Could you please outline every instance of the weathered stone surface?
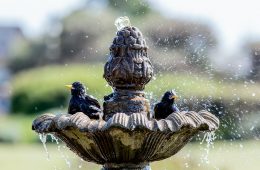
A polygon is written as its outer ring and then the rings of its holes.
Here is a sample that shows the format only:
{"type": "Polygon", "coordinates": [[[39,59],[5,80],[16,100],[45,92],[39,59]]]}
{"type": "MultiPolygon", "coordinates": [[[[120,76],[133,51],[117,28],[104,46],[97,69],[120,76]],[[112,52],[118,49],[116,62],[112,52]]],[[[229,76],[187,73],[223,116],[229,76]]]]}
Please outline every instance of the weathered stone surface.
{"type": "Polygon", "coordinates": [[[139,29],[135,27],[126,27],[121,30],[117,32],[117,36],[115,37],[113,42],[110,48],[110,56],[104,67],[104,77],[110,85],[118,89],[139,90],[143,90],[145,86],[151,79],[153,75],[153,68],[149,58],[147,54],[147,47],[144,39],[139,29]]]}
{"type": "Polygon", "coordinates": [[[109,100],[105,100],[103,104],[103,110],[105,118],[105,120],[107,120],[117,113],[124,113],[128,115],[130,115],[133,113],[141,113],[145,115],[146,116],[150,117],[150,102],[145,97],[144,92],[137,91],[121,90],[116,90],[113,95],[114,96],[111,96],[109,100]]]}
{"type": "Polygon", "coordinates": [[[110,164],[105,164],[101,170],[151,170],[151,169],[148,163],[140,164],[112,164],[108,163],[110,164]],[[126,167],[128,168],[125,168],[126,167]]]}
{"type": "Polygon", "coordinates": [[[122,113],[117,113],[111,117],[108,121],[98,120],[91,120],[84,114],[79,112],[73,115],[61,114],[56,116],[49,114],[40,115],[33,123],[33,129],[39,133],[51,133],[66,143],[68,147],[82,158],[87,161],[93,162],[104,165],[109,169],[107,165],[119,166],[127,164],[140,165],[145,165],[152,161],[155,161],[167,158],[175,154],[196,134],[200,131],[212,131],[218,129],[219,121],[215,116],[206,111],[200,111],[199,113],[193,112],[189,112],[173,113],[166,118],[158,121],[154,119],[148,120],[147,116],[140,113],[134,113],[130,115],[122,113]]]}

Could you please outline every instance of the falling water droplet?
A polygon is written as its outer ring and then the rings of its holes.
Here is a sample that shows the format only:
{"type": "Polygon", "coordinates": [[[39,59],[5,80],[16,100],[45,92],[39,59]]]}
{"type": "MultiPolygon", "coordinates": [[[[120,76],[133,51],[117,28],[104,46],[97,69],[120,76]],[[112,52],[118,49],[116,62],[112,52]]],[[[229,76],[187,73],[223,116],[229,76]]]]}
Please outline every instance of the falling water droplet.
{"type": "Polygon", "coordinates": [[[57,150],[58,148],[59,153],[60,153],[62,158],[66,161],[65,162],[70,169],[71,167],[71,162],[69,161],[69,157],[66,155],[65,154],[62,150],[62,148],[64,149],[67,147],[63,146],[61,147],[61,144],[60,146],[57,138],[53,136],[54,137],[53,140],[55,140],[58,145],[57,150]]]}
{"type": "Polygon", "coordinates": [[[57,144],[59,144],[58,138],[57,138],[53,135],[52,134],[50,135],[53,143],[54,140],[56,143],[57,144]]]}
{"type": "Polygon", "coordinates": [[[201,162],[204,163],[209,164],[210,162],[208,157],[209,155],[210,147],[213,146],[213,142],[216,138],[214,130],[213,132],[209,132],[205,133],[204,137],[201,143],[199,144],[203,144],[205,140],[207,143],[205,150],[204,148],[205,154],[203,154],[201,158],[201,162]]]}
{"type": "Polygon", "coordinates": [[[50,156],[46,145],[47,135],[45,134],[39,134],[39,137],[43,145],[45,151],[47,155],[47,160],[49,161],[50,160],[50,156]]]}

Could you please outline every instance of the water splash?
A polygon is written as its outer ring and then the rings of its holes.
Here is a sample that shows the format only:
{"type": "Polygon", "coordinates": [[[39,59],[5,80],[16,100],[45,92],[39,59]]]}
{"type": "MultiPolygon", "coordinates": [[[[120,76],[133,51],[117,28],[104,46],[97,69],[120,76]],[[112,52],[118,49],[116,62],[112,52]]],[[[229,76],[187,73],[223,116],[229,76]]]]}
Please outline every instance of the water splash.
{"type": "Polygon", "coordinates": [[[210,148],[214,148],[213,143],[214,145],[213,141],[217,138],[216,137],[214,130],[213,132],[209,132],[205,133],[205,134],[201,142],[200,141],[201,146],[206,140],[206,146],[203,150],[206,152],[202,155],[201,159],[201,163],[204,163],[209,164],[210,162],[208,157],[209,155],[210,148]]]}
{"type": "Polygon", "coordinates": [[[60,147],[62,146],[60,145],[59,144],[58,139],[55,137],[54,138],[54,139],[58,145],[58,150],[61,155],[61,156],[65,161],[65,162],[70,169],[71,167],[71,162],[69,160],[69,156],[65,155],[65,154],[62,150],[61,148],[65,149],[65,146],[60,147]],[[55,140],[56,138],[57,140],[55,140]]]}
{"type": "Polygon", "coordinates": [[[189,150],[186,155],[183,156],[183,159],[187,162],[184,163],[184,167],[188,169],[189,167],[190,169],[189,159],[190,161],[191,153],[190,152],[192,151],[189,150]]]}
{"type": "Polygon", "coordinates": [[[53,143],[55,141],[58,146],[59,144],[59,142],[58,137],[57,139],[54,135],[50,134],[52,141],[53,143]]]}
{"type": "Polygon", "coordinates": [[[183,165],[185,165],[185,168],[189,168],[189,164],[187,162],[183,165]]]}
{"type": "Polygon", "coordinates": [[[49,162],[50,158],[50,155],[47,148],[46,143],[47,139],[47,135],[45,134],[39,134],[39,137],[43,145],[45,151],[47,155],[47,159],[49,162]]]}
{"type": "MultiPolygon", "coordinates": [[[[66,146],[63,146],[59,139],[55,136],[52,134],[39,134],[39,137],[43,145],[45,151],[47,155],[47,160],[51,162],[49,151],[48,151],[46,143],[47,141],[47,136],[49,135],[51,138],[51,142],[58,144],[57,149],[60,154],[62,159],[64,159],[67,166],[71,169],[73,167],[72,165],[71,158],[66,154],[65,149],[66,151],[66,146]]],[[[84,160],[82,159],[80,159],[80,163],[78,164],[77,169],[82,169],[83,167],[84,160]]],[[[53,170],[62,170],[59,168],[55,165],[53,165],[53,170]]]]}
{"type": "Polygon", "coordinates": [[[122,17],[120,17],[115,20],[115,23],[114,23],[117,28],[118,31],[125,27],[130,27],[131,26],[130,19],[126,16],[122,17]]]}
{"type": "Polygon", "coordinates": [[[81,169],[83,167],[83,163],[84,161],[81,157],[80,162],[78,166],[78,169],[81,169]]]}
{"type": "MultiPolygon", "coordinates": [[[[65,146],[61,147],[59,140],[54,135],[50,134],[39,134],[39,137],[40,139],[43,144],[44,149],[47,154],[47,160],[50,161],[50,155],[48,151],[46,143],[47,139],[47,135],[49,135],[51,138],[52,142],[55,142],[58,146],[58,151],[60,152],[61,156],[65,161],[65,162],[70,169],[71,167],[71,162],[69,160],[69,156],[65,155],[65,153],[60,149],[63,148],[65,149],[65,146]]],[[[58,169],[56,168],[58,167],[54,166],[54,170],[58,169]]]]}

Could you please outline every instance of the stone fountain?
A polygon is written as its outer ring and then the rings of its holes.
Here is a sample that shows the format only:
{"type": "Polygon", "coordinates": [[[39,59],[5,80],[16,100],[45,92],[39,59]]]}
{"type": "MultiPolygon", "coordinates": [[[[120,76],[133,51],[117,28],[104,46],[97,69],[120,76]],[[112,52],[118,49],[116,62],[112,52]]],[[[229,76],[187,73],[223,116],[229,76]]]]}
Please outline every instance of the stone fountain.
{"type": "Polygon", "coordinates": [[[197,112],[192,111],[171,113],[166,119],[156,120],[151,115],[149,100],[145,98],[144,87],[152,79],[153,73],[153,68],[148,56],[146,43],[141,32],[138,28],[131,26],[129,20],[120,17],[116,22],[118,29],[117,33],[110,48],[110,56],[104,67],[104,77],[109,85],[113,87],[113,93],[104,97],[103,112],[104,116],[104,120],[95,120],[80,112],[73,115],[67,114],[53,115],[55,114],[45,114],[41,115],[33,121],[32,127],[37,133],[44,134],[52,134],[64,142],[70,150],[86,161],[92,162],[102,165],[102,170],[146,170],[150,169],[150,162],[162,160],[171,157],[186,145],[191,139],[195,135],[202,131],[213,131],[217,129],[219,125],[219,120],[212,114],[204,110],[197,112]]]}

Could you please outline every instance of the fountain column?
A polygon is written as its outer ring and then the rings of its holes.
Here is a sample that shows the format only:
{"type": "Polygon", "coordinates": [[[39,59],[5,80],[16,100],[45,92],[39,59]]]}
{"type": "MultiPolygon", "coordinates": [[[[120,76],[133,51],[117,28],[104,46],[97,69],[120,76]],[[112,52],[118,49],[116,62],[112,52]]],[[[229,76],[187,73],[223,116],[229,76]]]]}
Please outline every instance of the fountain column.
{"type": "Polygon", "coordinates": [[[145,97],[143,90],[144,90],[145,86],[151,79],[153,75],[153,68],[147,53],[147,48],[145,40],[142,35],[141,31],[137,28],[129,25],[126,25],[118,31],[116,35],[110,48],[110,55],[108,60],[105,65],[104,70],[104,77],[110,86],[112,86],[115,92],[109,96],[107,100],[104,101],[104,109],[105,119],[108,120],[113,114],[122,112],[128,115],[135,113],[141,113],[145,115],[149,114],[150,106],[149,101],[145,97]]]}

